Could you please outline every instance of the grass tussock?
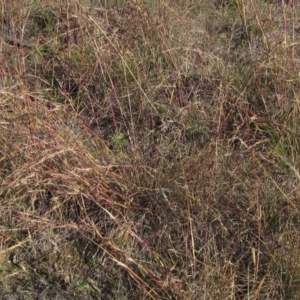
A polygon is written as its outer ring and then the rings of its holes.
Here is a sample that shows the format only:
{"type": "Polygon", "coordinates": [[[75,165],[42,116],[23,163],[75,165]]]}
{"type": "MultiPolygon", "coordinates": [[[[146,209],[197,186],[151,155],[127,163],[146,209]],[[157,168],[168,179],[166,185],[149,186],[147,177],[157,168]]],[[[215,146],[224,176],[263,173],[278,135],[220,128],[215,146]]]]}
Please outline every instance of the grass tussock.
{"type": "Polygon", "coordinates": [[[75,1],[2,1],[0,12],[1,39],[0,72],[0,293],[3,299],[300,299],[300,218],[299,181],[300,93],[299,70],[300,48],[299,4],[293,1],[161,1],[75,1]]]}

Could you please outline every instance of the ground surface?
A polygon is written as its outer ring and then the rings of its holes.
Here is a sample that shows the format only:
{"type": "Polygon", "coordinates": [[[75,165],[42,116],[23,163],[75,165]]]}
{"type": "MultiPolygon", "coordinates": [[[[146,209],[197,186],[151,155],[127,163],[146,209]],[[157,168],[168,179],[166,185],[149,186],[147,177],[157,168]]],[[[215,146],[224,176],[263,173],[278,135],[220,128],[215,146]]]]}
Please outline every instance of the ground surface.
{"type": "Polygon", "coordinates": [[[150,1],[60,1],[2,1],[0,13],[1,28],[0,77],[0,292],[2,299],[279,299],[300,299],[300,219],[299,181],[300,93],[299,70],[300,44],[299,4],[295,2],[238,0],[232,1],[150,1]]]}

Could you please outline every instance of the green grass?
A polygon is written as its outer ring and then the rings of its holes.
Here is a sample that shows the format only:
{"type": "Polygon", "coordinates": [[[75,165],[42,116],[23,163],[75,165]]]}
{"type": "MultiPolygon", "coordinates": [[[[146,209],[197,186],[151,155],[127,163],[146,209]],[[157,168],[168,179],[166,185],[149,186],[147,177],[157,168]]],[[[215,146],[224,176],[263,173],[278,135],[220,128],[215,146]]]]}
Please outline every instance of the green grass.
{"type": "Polygon", "coordinates": [[[104,1],[97,5],[92,1],[75,1],[63,4],[50,1],[2,2],[0,12],[1,40],[0,122],[0,292],[2,299],[248,299],[300,299],[299,231],[300,227],[299,203],[299,95],[299,7],[297,3],[286,5],[269,1],[104,1]]]}

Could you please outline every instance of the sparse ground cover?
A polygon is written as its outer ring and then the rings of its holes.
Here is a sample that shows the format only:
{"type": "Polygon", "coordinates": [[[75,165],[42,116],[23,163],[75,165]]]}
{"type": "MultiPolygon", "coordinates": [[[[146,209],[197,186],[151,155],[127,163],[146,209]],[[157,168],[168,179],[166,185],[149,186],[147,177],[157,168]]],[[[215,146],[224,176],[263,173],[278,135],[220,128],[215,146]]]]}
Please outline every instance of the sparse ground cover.
{"type": "Polygon", "coordinates": [[[238,0],[232,1],[182,1],[160,0],[129,1],[27,1],[1,1],[0,71],[0,292],[2,299],[275,299],[300,299],[300,210],[299,190],[300,84],[299,80],[300,38],[300,5],[296,2],[238,0]]]}

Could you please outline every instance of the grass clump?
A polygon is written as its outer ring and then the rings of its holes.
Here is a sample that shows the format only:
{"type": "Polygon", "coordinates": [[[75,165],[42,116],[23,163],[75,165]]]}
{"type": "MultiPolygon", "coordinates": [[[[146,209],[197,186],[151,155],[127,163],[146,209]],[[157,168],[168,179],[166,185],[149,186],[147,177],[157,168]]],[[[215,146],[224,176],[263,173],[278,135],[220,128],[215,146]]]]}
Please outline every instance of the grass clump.
{"type": "Polygon", "coordinates": [[[105,1],[101,4],[86,0],[59,4],[55,1],[2,2],[0,12],[1,39],[0,128],[0,238],[0,293],[3,299],[296,299],[300,296],[299,260],[299,128],[298,16],[299,6],[295,3],[275,3],[268,1],[186,1],[181,3],[172,1],[105,1]]]}

